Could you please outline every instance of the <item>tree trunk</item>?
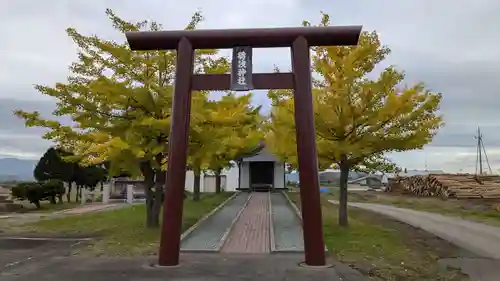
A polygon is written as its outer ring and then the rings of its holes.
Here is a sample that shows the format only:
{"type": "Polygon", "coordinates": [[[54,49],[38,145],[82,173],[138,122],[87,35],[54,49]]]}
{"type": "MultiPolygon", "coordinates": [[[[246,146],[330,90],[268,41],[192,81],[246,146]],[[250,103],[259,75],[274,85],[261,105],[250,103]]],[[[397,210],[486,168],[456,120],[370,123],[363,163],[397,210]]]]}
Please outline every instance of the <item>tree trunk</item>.
{"type": "Polygon", "coordinates": [[[58,202],[59,204],[63,204],[63,194],[58,194],[58,202]]]}
{"type": "Polygon", "coordinates": [[[153,203],[151,211],[151,215],[153,220],[153,224],[155,228],[160,226],[160,213],[164,197],[164,188],[166,181],[166,172],[161,170],[156,172],[155,181],[154,203],[153,203]]]}
{"type": "Polygon", "coordinates": [[[55,193],[54,195],[53,193],[50,197],[50,204],[57,204],[56,199],[55,193]]]}
{"type": "MultiPolygon", "coordinates": [[[[159,170],[155,171],[153,167],[149,161],[144,161],[146,162],[141,163],[141,170],[143,175],[145,179],[146,205],[146,224],[148,228],[158,228],[160,225],[160,213],[164,197],[164,186],[166,182],[166,172],[159,170]]],[[[165,155],[160,153],[155,156],[155,160],[160,167],[164,159],[165,155]]]]}
{"type": "Polygon", "coordinates": [[[221,193],[221,175],[222,169],[218,168],[215,172],[215,189],[216,193],[221,193]]]}
{"type": "Polygon", "coordinates": [[[81,188],[80,185],[77,184],[76,187],[76,200],[77,202],[80,200],[80,196],[81,190],[80,192],[81,188]]]}
{"type": "Polygon", "coordinates": [[[104,189],[103,185],[103,181],[101,181],[100,184],[100,189],[101,193],[102,193],[104,189]]]}
{"type": "Polygon", "coordinates": [[[347,162],[346,155],[341,155],[340,170],[341,174],[340,175],[340,184],[339,207],[339,212],[338,223],[340,226],[347,227],[348,225],[348,214],[347,205],[348,193],[347,191],[349,171],[350,168],[347,162]]]}
{"type": "Polygon", "coordinates": [[[194,175],[193,194],[193,201],[199,201],[200,199],[200,189],[201,171],[198,169],[194,169],[193,171],[194,175]]]}
{"type": "Polygon", "coordinates": [[[68,190],[66,195],[67,201],[67,202],[71,202],[71,196],[72,186],[72,182],[68,182],[68,190]]]}
{"type": "Polygon", "coordinates": [[[42,208],[41,207],[40,202],[39,200],[36,200],[32,202],[36,207],[38,209],[42,208]]]}
{"type": "Polygon", "coordinates": [[[152,211],[154,203],[154,194],[152,189],[154,186],[154,172],[149,162],[141,164],[141,170],[144,177],[145,186],[146,204],[146,224],[147,228],[155,228],[155,220],[153,216],[153,212],[152,211]]]}

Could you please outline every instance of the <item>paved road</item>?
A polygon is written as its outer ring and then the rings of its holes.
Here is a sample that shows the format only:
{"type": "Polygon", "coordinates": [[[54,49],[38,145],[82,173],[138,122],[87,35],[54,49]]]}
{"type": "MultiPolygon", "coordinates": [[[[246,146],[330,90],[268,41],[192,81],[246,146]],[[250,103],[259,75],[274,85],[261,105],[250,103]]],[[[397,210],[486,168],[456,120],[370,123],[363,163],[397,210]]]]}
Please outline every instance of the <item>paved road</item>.
{"type": "MultiPolygon", "coordinates": [[[[429,212],[419,211],[379,204],[363,203],[349,203],[350,206],[361,208],[389,216],[398,220],[423,229],[459,246],[479,256],[487,258],[500,259],[500,228],[470,221],[459,218],[451,217],[429,212]]],[[[331,200],[332,204],[337,202],[331,200]]]]}
{"type": "Polygon", "coordinates": [[[154,263],[154,258],[112,258],[54,257],[46,260],[43,266],[26,265],[23,270],[16,273],[0,272],[0,281],[49,281],[60,280],[83,281],[161,281],[165,280],[174,281],[231,281],[235,280],[286,281],[367,281],[369,280],[342,264],[335,264],[335,267],[324,269],[309,269],[296,266],[304,259],[301,254],[252,255],[192,253],[181,254],[181,267],[153,267],[149,265],[154,263]]]}
{"type": "Polygon", "coordinates": [[[46,260],[54,256],[66,256],[70,254],[71,247],[80,242],[76,239],[39,239],[35,238],[31,239],[17,239],[2,237],[0,237],[0,279],[2,280],[6,276],[16,275],[26,271],[30,268],[45,264],[46,260]]]}

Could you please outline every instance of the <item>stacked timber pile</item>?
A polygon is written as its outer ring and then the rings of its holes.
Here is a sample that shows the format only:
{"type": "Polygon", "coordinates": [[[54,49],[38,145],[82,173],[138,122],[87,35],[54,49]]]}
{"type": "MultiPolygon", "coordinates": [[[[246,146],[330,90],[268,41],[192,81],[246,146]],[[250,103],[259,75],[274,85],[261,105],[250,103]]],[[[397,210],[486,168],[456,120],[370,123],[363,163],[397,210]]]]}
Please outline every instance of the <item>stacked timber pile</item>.
{"type": "Polygon", "coordinates": [[[403,178],[399,177],[395,177],[397,178],[389,178],[388,180],[388,184],[385,190],[384,191],[393,193],[402,194],[407,194],[411,193],[404,187],[401,180],[403,178]]]}
{"type": "Polygon", "coordinates": [[[408,193],[419,196],[426,196],[465,199],[473,198],[500,199],[500,177],[496,176],[479,176],[464,174],[433,174],[429,175],[419,175],[407,177],[396,177],[389,185],[385,192],[408,193]]]}

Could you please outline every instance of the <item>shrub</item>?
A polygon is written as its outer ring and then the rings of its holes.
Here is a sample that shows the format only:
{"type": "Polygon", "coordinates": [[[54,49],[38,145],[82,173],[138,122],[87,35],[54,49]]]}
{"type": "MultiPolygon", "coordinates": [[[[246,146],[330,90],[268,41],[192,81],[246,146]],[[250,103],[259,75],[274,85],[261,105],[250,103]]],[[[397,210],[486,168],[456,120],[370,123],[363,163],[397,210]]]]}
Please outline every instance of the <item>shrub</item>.
{"type": "Polygon", "coordinates": [[[38,208],[40,208],[40,202],[44,195],[44,193],[40,183],[34,182],[22,182],[11,188],[11,192],[12,196],[17,199],[22,201],[27,200],[38,208]]]}
{"type": "Polygon", "coordinates": [[[55,198],[58,197],[59,201],[59,203],[62,203],[62,196],[63,196],[65,192],[64,183],[60,180],[55,179],[51,180],[48,180],[40,183],[43,191],[43,197],[45,198],[40,200],[44,200],[49,199],[52,204],[55,204],[56,202],[55,198]]]}
{"type": "Polygon", "coordinates": [[[62,196],[65,192],[65,190],[63,182],[59,180],[47,180],[49,181],[37,182],[23,182],[18,184],[11,189],[11,193],[13,197],[17,199],[22,201],[27,200],[38,208],[40,208],[40,201],[49,199],[51,203],[55,204],[56,202],[55,198],[58,197],[61,204],[62,202],[62,196]]]}

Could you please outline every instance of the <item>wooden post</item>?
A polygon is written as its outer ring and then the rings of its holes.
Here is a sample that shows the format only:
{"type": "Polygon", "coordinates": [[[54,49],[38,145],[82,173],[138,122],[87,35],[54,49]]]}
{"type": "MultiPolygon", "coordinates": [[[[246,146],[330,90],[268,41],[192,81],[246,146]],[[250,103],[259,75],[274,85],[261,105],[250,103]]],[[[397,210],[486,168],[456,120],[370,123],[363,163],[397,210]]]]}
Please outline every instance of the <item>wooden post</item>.
{"type": "Polygon", "coordinates": [[[159,265],[164,266],[171,266],[179,264],[180,241],[182,221],[183,205],[183,199],[186,174],[188,139],[191,104],[191,84],[193,69],[194,50],[188,39],[182,38],[178,44],[177,53],[177,59],[176,76],[172,109],[171,126],[169,140],[168,165],[168,171],[163,212],[163,222],[160,242],[159,257],[159,265]]]}
{"type": "Polygon", "coordinates": [[[292,46],[292,66],[294,77],[294,102],[297,146],[297,150],[300,182],[300,192],[303,222],[303,229],[305,253],[305,264],[313,266],[321,266],[326,264],[322,222],[321,203],[320,199],[318,165],[317,159],[313,101],[312,96],[312,86],[310,66],[310,53],[308,41],[303,37],[298,37],[294,42],[292,46]]]}

